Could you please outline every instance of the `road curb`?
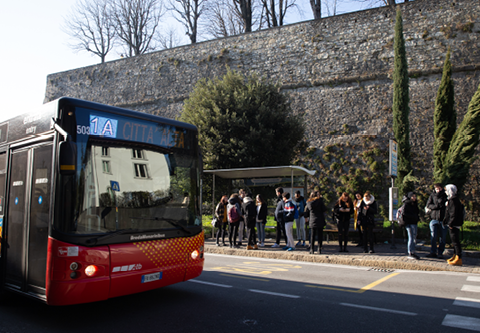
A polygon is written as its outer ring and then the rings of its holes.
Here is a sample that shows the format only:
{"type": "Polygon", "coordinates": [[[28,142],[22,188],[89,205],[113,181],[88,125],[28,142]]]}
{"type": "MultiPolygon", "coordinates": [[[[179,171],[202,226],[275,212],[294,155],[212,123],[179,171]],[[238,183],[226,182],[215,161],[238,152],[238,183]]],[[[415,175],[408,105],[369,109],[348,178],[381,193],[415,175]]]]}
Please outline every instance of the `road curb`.
{"type": "Polygon", "coordinates": [[[333,264],[357,266],[362,266],[381,269],[397,269],[427,271],[442,271],[471,273],[480,274],[480,268],[468,266],[453,266],[449,265],[445,262],[433,262],[425,260],[410,260],[403,257],[397,257],[391,258],[382,256],[378,256],[374,254],[355,255],[315,254],[311,254],[303,252],[271,251],[236,249],[206,245],[205,246],[205,252],[217,254],[243,256],[260,258],[301,261],[308,262],[333,264]]]}

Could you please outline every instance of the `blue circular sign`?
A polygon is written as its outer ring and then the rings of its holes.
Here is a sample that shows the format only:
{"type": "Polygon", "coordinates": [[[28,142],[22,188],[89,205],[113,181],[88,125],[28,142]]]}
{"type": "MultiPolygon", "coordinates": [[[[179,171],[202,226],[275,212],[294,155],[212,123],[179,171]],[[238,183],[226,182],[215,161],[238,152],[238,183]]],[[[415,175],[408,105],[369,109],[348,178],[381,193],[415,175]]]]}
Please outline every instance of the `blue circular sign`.
{"type": "Polygon", "coordinates": [[[43,200],[42,196],[39,196],[38,201],[39,204],[42,204],[43,200]]]}
{"type": "Polygon", "coordinates": [[[15,199],[15,204],[16,206],[19,202],[19,200],[17,196],[15,199]]]}

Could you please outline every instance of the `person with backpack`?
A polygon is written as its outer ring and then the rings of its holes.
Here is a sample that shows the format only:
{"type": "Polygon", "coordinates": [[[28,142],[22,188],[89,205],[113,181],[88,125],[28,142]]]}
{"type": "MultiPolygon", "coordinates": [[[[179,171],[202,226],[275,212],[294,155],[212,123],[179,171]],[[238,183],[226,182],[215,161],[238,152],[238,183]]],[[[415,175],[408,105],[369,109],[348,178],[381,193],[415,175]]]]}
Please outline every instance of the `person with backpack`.
{"type": "Polygon", "coordinates": [[[283,193],[284,208],[283,212],[285,225],[285,231],[287,239],[287,245],[282,250],[293,251],[295,250],[295,246],[293,234],[293,225],[296,213],[298,215],[298,211],[290,198],[290,194],[287,192],[283,193]]]}
{"type": "Polygon", "coordinates": [[[431,220],[429,225],[431,233],[431,248],[430,253],[425,256],[431,258],[443,258],[442,255],[445,249],[446,241],[446,236],[447,228],[443,226],[443,221],[445,217],[446,204],[447,200],[447,196],[442,186],[439,182],[434,185],[434,190],[427,201],[426,208],[426,213],[429,214],[432,220],[431,220]],[[438,254],[437,251],[437,236],[439,240],[438,249],[438,254]]]}
{"type": "Polygon", "coordinates": [[[375,225],[375,214],[377,214],[378,210],[377,204],[373,195],[368,191],[366,191],[358,209],[358,215],[357,217],[360,222],[360,227],[362,228],[363,238],[364,253],[375,253],[374,248],[373,233],[373,229],[375,225]],[[368,245],[370,245],[370,249],[369,251],[368,245]]]}
{"type": "Polygon", "coordinates": [[[225,242],[225,238],[228,221],[227,216],[227,209],[226,209],[228,202],[228,197],[225,195],[223,195],[215,210],[215,215],[217,219],[218,223],[217,228],[218,228],[216,236],[216,246],[221,246],[219,242],[220,236],[221,234],[222,240],[222,246],[226,246],[225,242]]]}
{"type": "Polygon", "coordinates": [[[234,193],[230,197],[228,201],[227,210],[227,216],[229,224],[229,244],[231,248],[237,247],[236,239],[240,222],[241,216],[241,207],[240,207],[238,194],[234,193]]]}
{"type": "Polygon", "coordinates": [[[464,206],[460,201],[457,195],[457,187],[452,184],[448,184],[445,188],[447,196],[446,210],[444,222],[444,226],[448,226],[451,240],[454,251],[453,257],[446,261],[451,265],[462,266],[462,250],[460,240],[460,229],[464,222],[464,206]]]}
{"type": "Polygon", "coordinates": [[[295,193],[295,199],[293,202],[296,206],[299,214],[298,218],[295,218],[296,230],[296,234],[298,243],[295,245],[300,246],[305,246],[306,234],[305,227],[305,223],[304,212],[306,204],[305,198],[301,195],[301,192],[297,190],[295,193]]]}
{"type": "Polygon", "coordinates": [[[256,223],[256,206],[251,193],[247,193],[243,199],[242,210],[242,214],[245,220],[245,224],[247,228],[247,250],[258,249],[258,245],[256,243],[255,225],[256,223]]]}
{"type": "Polygon", "coordinates": [[[338,231],[339,248],[340,248],[339,252],[348,252],[347,246],[350,223],[351,214],[353,213],[353,208],[354,208],[352,200],[349,195],[344,191],[341,196],[337,201],[334,206],[333,212],[334,222],[336,222],[338,231]]]}
{"type": "Polygon", "coordinates": [[[323,238],[323,230],[326,224],[324,214],[327,209],[319,192],[315,191],[310,193],[310,197],[307,202],[305,210],[305,217],[308,221],[310,230],[311,230],[310,237],[310,254],[315,254],[315,238],[317,235],[318,243],[318,253],[321,254],[323,238]]]}
{"type": "Polygon", "coordinates": [[[408,192],[406,199],[403,204],[404,208],[402,213],[402,217],[408,236],[408,259],[419,259],[419,257],[416,253],[416,239],[418,231],[419,213],[417,198],[415,192],[408,192]]]}

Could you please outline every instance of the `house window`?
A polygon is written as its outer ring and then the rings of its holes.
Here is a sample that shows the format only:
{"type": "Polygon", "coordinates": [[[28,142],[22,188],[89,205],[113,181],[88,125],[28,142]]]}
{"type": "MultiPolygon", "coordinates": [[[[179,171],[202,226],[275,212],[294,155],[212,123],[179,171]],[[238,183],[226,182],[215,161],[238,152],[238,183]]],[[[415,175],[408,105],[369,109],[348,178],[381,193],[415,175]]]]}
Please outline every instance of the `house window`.
{"type": "Polygon", "coordinates": [[[102,161],[102,165],[103,173],[107,173],[109,174],[111,173],[110,162],[111,161],[102,161]]]}
{"type": "Polygon", "coordinates": [[[109,156],[109,148],[107,147],[102,147],[102,156],[109,156]]]}
{"type": "Polygon", "coordinates": [[[140,178],[148,178],[147,165],[145,164],[134,164],[135,173],[135,177],[140,178]]]}
{"type": "Polygon", "coordinates": [[[138,149],[134,149],[132,150],[133,154],[133,158],[138,159],[143,159],[143,151],[138,149]]]}

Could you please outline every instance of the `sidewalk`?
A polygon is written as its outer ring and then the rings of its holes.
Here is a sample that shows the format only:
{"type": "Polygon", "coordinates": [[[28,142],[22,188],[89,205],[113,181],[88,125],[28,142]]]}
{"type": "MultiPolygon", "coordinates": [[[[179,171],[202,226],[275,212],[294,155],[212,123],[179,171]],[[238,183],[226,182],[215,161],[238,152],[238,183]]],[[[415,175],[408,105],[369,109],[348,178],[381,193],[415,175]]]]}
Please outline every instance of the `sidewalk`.
{"type": "MultiPolygon", "coordinates": [[[[408,270],[435,271],[447,271],[473,273],[480,274],[480,253],[475,251],[464,251],[463,256],[463,266],[452,266],[445,261],[453,255],[453,249],[446,249],[444,259],[430,258],[425,257],[429,252],[429,248],[419,244],[417,246],[417,253],[420,257],[420,260],[412,260],[407,258],[406,244],[400,241],[396,244],[396,248],[392,249],[390,244],[379,243],[375,245],[375,254],[364,254],[362,247],[356,247],[354,242],[347,247],[349,252],[345,253],[338,252],[339,247],[337,241],[323,242],[322,254],[310,254],[306,247],[297,247],[295,251],[288,252],[281,249],[271,247],[275,242],[271,239],[267,239],[264,247],[257,250],[246,250],[246,241],[240,248],[232,249],[228,246],[228,240],[225,247],[222,246],[216,247],[214,238],[207,238],[205,241],[205,252],[210,253],[275,259],[292,260],[321,263],[336,264],[359,266],[365,266],[381,270],[403,269],[408,270]]],[[[284,246],[283,241],[281,246],[284,246]]]]}

